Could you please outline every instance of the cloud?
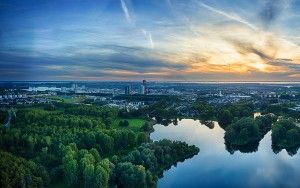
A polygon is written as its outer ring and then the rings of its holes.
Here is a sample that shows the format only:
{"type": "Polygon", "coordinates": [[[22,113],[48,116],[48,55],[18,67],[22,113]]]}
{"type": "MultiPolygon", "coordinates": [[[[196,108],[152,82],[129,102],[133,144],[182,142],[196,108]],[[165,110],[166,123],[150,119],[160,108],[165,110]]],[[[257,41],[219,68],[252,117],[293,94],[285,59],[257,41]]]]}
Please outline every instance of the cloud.
{"type": "MultiPolygon", "coordinates": [[[[265,45],[259,46],[255,46],[255,42],[254,44],[249,42],[237,40],[235,39],[227,39],[227,41],[231,43],[237,51],[239,53],[245,57],[245,59],[253,54],[260,58],[261,61],[253,61],[253,66],[259,68],[264,71],[269,72],[287,72],[285,73],[296,71],[300,71],[300,64],[296,63],[297,62],[290,58],[278,58],[278,54],[277,50],[280,51],[283,46],[276,46],[278,45],[274,43],[272,47],[270,45],[270,38],[267,38],[267,41],[265,45]],[[275,48],[277,53],[273,53],[275,48]],[[274,48],[273,50],[270,48],[273,48],[274,48]]],[[[286,54],[287,57],[289,57],[289,54],[286,54]]]]}
{"type": "Polygon", "coordinates": [[[294,74],[289,75],[290,78],[300,79],[300,74],[298,73],[294,74]]]}
{"type": "Polygon", "coordinates": [[[236,39],[232,39],[228,38],[229,39],[225,39],[229,42],[236,48],[239,53],[243,55],[247,55],[251,53],[256,55],[262,59],[262,60],[269,61],[273,59],[273,57],[272,57],[264,52],[264,51],[254,47],[253,44],[249,43],[250,42],[241,41],[236,39]]]}
{"type": "Polygon", "coordinates": [[[141,29],[142,33],[144,34],[145,38],[147,38],[150,44],[150,47],[153,48],[154,48],[154,43],[153,42],[151,33],[145,30],[146,29],[141,29]]]}
{"type": "Polygon", "coordinates": [[[191,31],[192,31],[195,36],[199,36],[198,30],[197,32],[195,28],[195,27],[191,22],[189,18],[184,14],[176,10],[176,9],[173,5],[171,1],[172,0],[166,0],[166,2],[168,6],[172,12],[179,20],[183,20],[183,24],[191,31]]]}
{"type": "Polygon", "coordinates": [[[290,59],[275,59],[268,62],[268,63],[275,66],[282,66],[288,68],[291,73],[296,72],[300,72],[300,64],[295,62],[294,60],[290,59]]]}
{"type": "Polygon", "coordinates": [[[29,79],[33,79],[42,78],[38,75],[42,75],[46,78],[53,79],[53,75],[71,78],[73,75],[73,79],[80,77],[94,77],[100,74],[108,77],[115,75],[119,76],[123,73],[123,77],[127,77],[125,73],[133,73],[127,75],[128,77],[132,76],[136,77],[143,75],[153,77],[163,75],[168,75],[168,73],[172,73],[186,69],[185,65],[170,63],[159,58],[159,55],[154,52],[150,52],[148,48],[131,47],[118,45],[93,45],[87,46],[87,44],[77,46],[70,49],[60,49],[65,52],[71,49],[72,53],[64,56],[59,56],[48,54],[35,54],[33,55],[19,52],[17,53],[0,53],[0,57],[3,62],[0,61],[0,79],[7,79],[6,73],[18,75],[18,78],[29,79]],[[82,54],[81,46],[84,46],[92,51],[92,54],[88,51],[82,54]],[[95,53],[93,52],[98,50],[102,53],[95,53]],[[101,73],[106,72],[106,75],[101,73]]]}
{"type": "MultiPolygon", "coordinates": [[[[56,76],[63,78],[81,79],[124,77],[136,78],[145,76],[153,78],[170,78],[203,79],[251,79],[267,79],[276,78],[284,80],[295,79],[299,73],[300,61],[300,52],[298,36],[299,24],[297,17],[299,6],[294,3],[287,9],[291,0],[285,0],[227,1],[189,0],[185,2],[176,0],[150,1],[122,0],[118,1],[104,0],[90,4],[86,2],[78,1],[72,7],[48,8],[41,6],[28,4],[27,11],[19,13],[6,8],[2,11],[10,10],[9,14],[3,14],[4,31],[0,38],[0,78],[8,78],[10,73],[14,77],[23,78],[51,77],[56,76]],[[81,9],[84,5],[85,9],[81,9]]],[[[22,2],[19,6],[24,6],[22,2]]]]}
{"type": "Polygon", "coordinates": [[[128,8],[125,2],[123,1],[125,0],[120,0],[122,9],[126,18],[126,19],[130,24],[132,20],[131,21],[131,16],[130,16],[128,8]]]}
{"type": "Polygon", "coordinates": [[[265,27],[268,28],[271,24],[275,22],[281,14],[289,5],[291,1],[292,0],[266,0],[262,8],[259,12],[259,16],[261,19],[265,27]]]}
{"type": "MultiPolygon", "coordinates": [[[[132,19],[127,5],[124,0],[120,0],[122,9],[127,21],[130,23],[133,23],[134,27],[138,29],[140,28],[136,26],[135,20],[132,19]]],[[[154,43],[152,38],[152,34],[150,32],[143,28],[139,29],[141,30],[144,36],[148,42],[150,46],[150,48],[154,48],[154,43]]]]}
{"type": "Polygon", "coordinates": [[[206,4],[200,2],[199,4],[203,7],[210,11],[211,11],[222,16],[224,16],[229,19],[235,21],[244,25],[254,30],[258,30],[258,28],[256,26],[249,22],[243,19],[239,16],[234,14],[228,13],[224,11],[220,10],[206,4]]]}

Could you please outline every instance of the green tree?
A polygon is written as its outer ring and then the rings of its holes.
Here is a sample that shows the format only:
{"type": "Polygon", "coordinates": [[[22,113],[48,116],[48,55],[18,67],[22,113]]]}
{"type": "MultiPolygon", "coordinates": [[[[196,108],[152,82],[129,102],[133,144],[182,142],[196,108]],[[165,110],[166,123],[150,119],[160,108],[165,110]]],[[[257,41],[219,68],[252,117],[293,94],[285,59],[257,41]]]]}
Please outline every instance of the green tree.
{"type": "Polygon", "coordinates": [[[134,165],[131,163],[126,162],[124,163],[119,163],[116,168],[116,172],[117,182],[119,186],[126,188],[132,188],[147,187],[146,172],[145,168],[143,166],[139,165],[134,165]]]}
{"type": "Polygon", "coordinates": [[[219,124],[222,128],[226,128],[233,120],[233,117],[230,111],[228,110],[223,110],[218,114],[217,119],[219,124]]]}
{"type": "Polygon", "coordinates": [[[122,120],[124,121],[120,121],[118,125],[121,127],[128,127],[129,125],[129,124],[128,120],[122,120]]]}
{"type": "Polygon", "coordinates": [[[146,133],[140,132],[142,133],[138,133],[137,138],[137,144],[141,144],[147,142],[149,142],[149,137],[146,133]]]}
{"type": "Polygon", "coordinates": [[[94,174],[95,180],[95,187],[98,188],[107,188],[108,186],[109,174],[106,170],[102,165],[103,164],[97,164],[95,171],[95,176],[94,174]]]}
{"type": "Polygon", "coordinates": [[[270,114],[267,115],[259,116],[255,118],[256,123],[257,123],[259,128],[262,135],[264,135],[271,130],[272,126],[273,123],[277,121],[277,117],[270,114]]]}
{"type": "Polygon", "coordinates": [[[94,148],[92,148],[91,150],[90,148],[89,154],[90,152],[93,156],[96,162],[99,162],[101,159],[99,152],[94,148]]]}
{"type": "Polygon", "coordinates": [[[228,126],[225,130],[226,130],[224,138],[225,138],[225,143],[227,143],[231,145],[245,145],[257,142],[261,139],[260,134],[258,126],[254,119],[250,118],[243,118],[235,122],[228,126]]]}
{"type": "Polygon", "coordinates": [[[94,186],[94,165],[91,163],[89,163],[85,165],[83,172],[83,176],[84,186],[87,188],[95,187],[94,186]]]}
{"type": "Polygon", "coordinates": [[[66,180],[67,183],[70,187],[77,184],[78,176],[78,166],[77,161],[73,158],[72,154],[67,154],[63,159],[63,167],[66,180]]]}
{"type": "Polygon", "coordinates": [[[294,155],[300,146],[300,128],[296,126],[296,124],[292,121],[288,119],[284,119],[274,123],[274,124],[272,128],[272,146],[273,150],[276,150],[273,152],[277,152],[277,150],[285,149],[287,150],[289,154],[294,155]]]}

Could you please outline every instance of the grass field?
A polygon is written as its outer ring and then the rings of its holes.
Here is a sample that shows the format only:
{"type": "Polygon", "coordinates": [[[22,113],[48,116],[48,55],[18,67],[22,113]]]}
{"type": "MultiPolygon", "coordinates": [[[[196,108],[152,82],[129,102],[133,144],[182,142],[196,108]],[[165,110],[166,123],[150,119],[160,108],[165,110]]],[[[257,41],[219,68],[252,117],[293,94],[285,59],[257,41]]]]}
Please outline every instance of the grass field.
{"type": "MultiPolygon", "coordinates": [[[[126,128],[130,128],[132,130],[137,132],[141,130],[139,129],[145,124],[146,120],[142,119],[126,119],[129,123],[129,127],[123,127],[126,128]]],[[[118,128],[123,128],[119,126],[118,127],[119,122],[125,119],[121,119],[119,118],[117,119],[113,122],[113,127],[118,128]]]]}
{"type": "Polygon", "coordinates": [[[80,97],[64,96],[50,96],[47,98],[54,100],[67,103],[79,103],[81,102],[86,98],[82,96],[80,97]]]}

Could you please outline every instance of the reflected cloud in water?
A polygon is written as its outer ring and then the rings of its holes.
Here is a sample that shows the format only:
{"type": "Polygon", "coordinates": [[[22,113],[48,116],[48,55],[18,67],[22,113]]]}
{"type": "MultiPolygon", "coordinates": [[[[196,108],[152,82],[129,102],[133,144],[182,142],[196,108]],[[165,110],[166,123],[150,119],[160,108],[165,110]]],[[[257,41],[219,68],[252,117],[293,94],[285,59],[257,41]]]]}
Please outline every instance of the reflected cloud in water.
{"type": "Polygon", "coordinates": [[[297,177],[300,172],[300,159],[298,154],[291,156],[284,150],[276,154],[273,151],[270,131],[265,135],[259,143],[246,147],[242,148],[230,148],[228,152],[224,143],[224,130],[220,128],[217,122],[213,122],[213,127],[202,124],[198,120],[184,119],[179,121],[177,126],[172,124],[165,126],[158,124],[154,126],[155,131],[151,135],[152,140],[159,140],[164,138],[172,140],[178,140],[187,142],[189,144],[194,144],[200,148],[199,154],[187,160],[172,167],[168,170],[164,172],[164,176],[158,181],[158,187],[162,187],[166,188],[171,187],[227,187],[262,187],[267,188],[280,187],[288,187],[295,188],[300,186],[300,181],[297,177]],[[230,154],[231,149],[235,152],[230,154]]]}

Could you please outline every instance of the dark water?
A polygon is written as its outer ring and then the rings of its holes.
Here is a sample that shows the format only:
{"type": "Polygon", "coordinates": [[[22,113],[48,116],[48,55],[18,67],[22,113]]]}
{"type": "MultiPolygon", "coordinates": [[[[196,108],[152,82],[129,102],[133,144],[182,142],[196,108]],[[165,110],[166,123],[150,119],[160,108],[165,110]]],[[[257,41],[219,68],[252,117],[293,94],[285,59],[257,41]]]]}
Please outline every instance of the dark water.
{"type": "Polygon", "coordinates": [[[190,188],[199,187],[203,188],[208,187],[221,187],[232,188],[237,187],[246,188],[250,187],[261,188],[300,188],[300,160],[299,153],[293,156],[289,156],[285,149],[276,155],[272,150],[271,145],[271,133],[269,132],[260,142],[257,152],[249,153],[242,153],[238,151],[231,155],[225,148],[223,136],[225,131],[219,127],[216,122],[214,128],[210,129],[204,125],[201,125],[199,121],[186,119],[178,122],[176,126],[172,124],[168,126],[158,125],[154,126],[155,131],[150,135],[153,140],[165,139],[184,141],[190,144],[194,144],[200,148],[199,154],[178,164],[170,169],[164,172],[164,177],[159,180],[158,185],[159,188],[182,188],[186,187],[190,188]]]}

